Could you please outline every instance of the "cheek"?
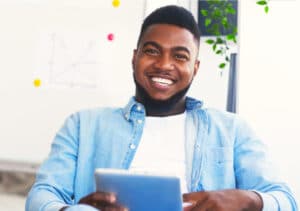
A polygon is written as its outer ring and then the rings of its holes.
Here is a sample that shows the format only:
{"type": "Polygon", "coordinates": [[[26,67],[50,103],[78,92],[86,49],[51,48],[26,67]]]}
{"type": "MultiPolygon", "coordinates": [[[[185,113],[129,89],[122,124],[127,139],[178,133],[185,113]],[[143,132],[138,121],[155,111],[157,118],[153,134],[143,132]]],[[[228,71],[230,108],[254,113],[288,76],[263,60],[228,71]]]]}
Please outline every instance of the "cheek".
{"type": "Polygon", "coordinates": [[[136,63],[134,67],[134,71],[136,75],[140,75],[140,76],[144,75],[145,71],[150,68],[151,64],[151,62],[145,59],[141,58],[139,58],[137,63],[136,63]]]}
{"type": "Polygon", "coordinates": [[[134,74],[137,78],[138,77],[140,76],[142,71],[141,72],[141,68],[139,64],[136,64],[134,67],[134,74]]]}
{"type": "Polygon", "coordinates": [[[182,70],[181,75],[184,80],[184,81],[188,81],[189,82],[193,79],[194,73],[194,69],[189,66],[187,66],[182,70]]]}
{"type": "Polygon", "coordinates": [[[144,69],[143,65],[139,62],[140,63],[136,63],[134,67],[133,73],[135,78],[140,84],[143,83],[144,79],[145,81],[144,77],[145,73],[144,74],[144,69]]]}

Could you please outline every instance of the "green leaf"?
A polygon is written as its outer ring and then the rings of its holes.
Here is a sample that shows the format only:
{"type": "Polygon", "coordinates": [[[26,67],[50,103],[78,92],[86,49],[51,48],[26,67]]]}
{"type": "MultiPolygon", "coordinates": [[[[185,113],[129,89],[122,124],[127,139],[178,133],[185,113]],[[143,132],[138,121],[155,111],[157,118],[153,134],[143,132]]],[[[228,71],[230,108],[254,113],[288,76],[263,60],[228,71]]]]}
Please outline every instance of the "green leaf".
{"type": "Polygon", "coordinates": [[[215,36],[219,36],[221,33],[220,34],[220,29],[218,24],[214,23],[211,27],[212,31],[215,36]]]}
{"type": "Polygon", "coordinates": [[[228,56],[226,56],[225,59],[228,63],[230,60],[228,56]]]}
{"type": "Polygon", "coordinates": [[[267,4],[266,0],[262,0],[255,2],[259,5],[267,5],[267,4]]]}
{"type": "Polygon", "coordinates": [[[225,42],[224,41],[221,37],[217,37],[217,41],[216,42],[217,44],[221,44],[225,42]]]}
{"type": "Polygon", "coordinates": [[[234,34],[230,34],[228,35],[227,36],[227,40],[234,40],[235,39],[235,35],[234,34]]]}
{"type": "Polygon", "coordinates": [[[204,17],[208,16],[208,11],[204,9],[201,9],[201,13],[204,17]]]}
{"type": "Polygon", "coordinates": [[[237,33],[237,27],[235,25],[233,28],[233,34],[236,35],[237,33]]]}
{"type": "Polygon", "coordinates": [[[268,5],[267,7],[266,5],[264,9],[266,14],[267,12],[268,14],[269,9],[268,5]]]}
{"type": "Polygon", "coordinates": [[[216,50],[216,54],[221,54],[222,52],[222,50],[218,50],[217,52],[216,50]]]}
{"type": "Polygon", "coordinates": [[[209,6],[213,6],[218,3],[213,0],[207,0],[207,2],[209,5],[209,6]]]}
{"type": "Polygon", "coordinates": [[[236,37],[234,37],[233,42],[236,43],[237,43],[236,37]]]}
{"type": "Polygon", "coordinates": [[[224,67],[225,69],[226,63],[221,63],[219,66],[219,68],[223,69],[224,67]]]}
{"type": "Polygon", "coordinates": [[[209,39],[205,41],[207,42],[205,43],[210,44],[214,44],[216,42],[212,39],[209,39]]]}
{"type": "Polygon", "coordinates": [[[221,21],[221,22],[223,26],[227,26],[228,24],[228,22],[227,17],[223,17],[221,21]]]}
{"type": "Polygon", "coordinates": [[[227,22],[223,24],[223,26],[225,29],[229,29],[230,28],[230,24],[227,22]]]}
{"type": "Polygon", "coordinates": [[[205,21],[205,25],[206,27],[210,25],[212,21],[210,18],[206,18],[205,21]]]}
{"type": "Polygon", "coordinates": [[[233,6],[230,2],[229,4],[229,1],[225,1],[227,2],[227,7],[229,8],[233,8],[233,6]]]}
{"type": "Polygon", "coordinates": [[[216,7],[213,11],[212,14],[214,18],[217,18],[222,16],[222,13],[220,9],[216,7]]]}
{"type": "Polygon", "coordinates": [[[234,15],[236,12],[237,11],[233,8],[231,7],[228,7],[228,9],[227,7],[225,11],[227,12],[225,13],[232,14],[234,15]]]}
{"type": "Polygon", "coordinates": [[[213,51],[216,51],[217,44],[215,43],[212,48],[213,48],[213,51]]]}

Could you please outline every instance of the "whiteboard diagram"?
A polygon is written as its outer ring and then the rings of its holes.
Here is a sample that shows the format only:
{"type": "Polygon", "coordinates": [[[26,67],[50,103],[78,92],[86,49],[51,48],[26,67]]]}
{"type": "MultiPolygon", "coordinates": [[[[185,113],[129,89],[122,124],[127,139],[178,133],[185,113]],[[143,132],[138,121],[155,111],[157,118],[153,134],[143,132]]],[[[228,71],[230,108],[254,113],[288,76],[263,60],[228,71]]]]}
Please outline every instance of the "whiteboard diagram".
{"type": "Polygon", "coordinates": [[[73,87],[86,88],[97,88],[97,82],[100,60],[100,50],[97,44],[97,40],[83,34],[73,33],[62,34],[54,33],[50,33],[46,36],[42,36],[39,40],[37,47],[37,68],[36,77],[40,77],[44,85],[53,86],[59,86],[73,88],[73,87]]]}

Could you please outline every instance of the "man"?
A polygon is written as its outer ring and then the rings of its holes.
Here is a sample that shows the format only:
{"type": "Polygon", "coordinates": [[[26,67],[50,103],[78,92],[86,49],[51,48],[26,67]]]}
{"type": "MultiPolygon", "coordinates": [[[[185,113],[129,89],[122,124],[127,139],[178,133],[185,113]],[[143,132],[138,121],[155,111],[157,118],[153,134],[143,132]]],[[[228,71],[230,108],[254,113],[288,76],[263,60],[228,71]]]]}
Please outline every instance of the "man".
{"type": "Polygon", "coordinates": [[[243,121],[233,114],[210,109],[204,109],[200,101],[187,97],[186,94],[198,70],[199,65],[198,56],[200,34],[196,23],[192,15],[185,9],[175,6],[167,6],[156,10],[144,20],[136,49],[133,54],[132,65],[136,91],[135,95],[124,108],[104,108],[81,111],[69,117],[62,128],[55,137],[49,157],[41,167],[37,175],[36,181],[29,194],[26,205],[26,210],[93,210],[97,209],[106,210],[127,210],[124,206],[116,203],[116,196],[110,193],[103,193],[95,192],[94,179],[94,168],[149,169],[156,171],[162,171],[168,167],[168,171],[181,176],[181,181],[184,201],[192,203],[185,210],[199,211],[206,210],[223,211],[258,210],[297,210],[295,199],[287,186],[276,178],[277,174],[273,171],[267,158],[263,144],[251,131],[243,121]]]}

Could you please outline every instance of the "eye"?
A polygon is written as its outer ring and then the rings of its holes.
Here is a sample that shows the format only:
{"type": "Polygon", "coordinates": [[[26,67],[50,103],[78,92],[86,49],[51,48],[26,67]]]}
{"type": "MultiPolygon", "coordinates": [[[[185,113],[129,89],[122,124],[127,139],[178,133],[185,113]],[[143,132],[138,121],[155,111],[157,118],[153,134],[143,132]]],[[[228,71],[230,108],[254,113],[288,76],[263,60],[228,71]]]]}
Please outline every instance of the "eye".
{"type": "Polygon", "coordinates": [[[181,61],[188,61],[189,59],[189,57],[187,55],[178,53],[174,55],[174,58],[181,61]]]}
{"type": "Polygon", "coordinates": [[[151,48],[147,48],[143,50],[144,53],[148,55],[153,55],[151,56],[159,55],[159,51],[157,49],[151,48]]]}

